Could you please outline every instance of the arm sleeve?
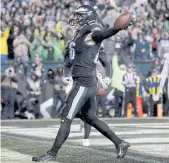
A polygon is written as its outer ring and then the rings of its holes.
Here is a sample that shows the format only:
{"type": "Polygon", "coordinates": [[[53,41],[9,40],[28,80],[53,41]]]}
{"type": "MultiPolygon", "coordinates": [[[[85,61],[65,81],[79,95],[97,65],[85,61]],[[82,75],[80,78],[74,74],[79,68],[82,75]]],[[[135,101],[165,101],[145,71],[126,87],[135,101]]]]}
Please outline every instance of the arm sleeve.
{"type": "Polygon", "coordinates": [[[166,61],[165,61],[163,69],[161,73],[161,76],[160,87],[163,88],[168,74],[169,74],[169,63],[166,61]]]}
{"type": "Polygon", "coordinates": [[[102,42],[103,40],[108,38],[118,33],[120,30],[116,30],[113,28],[109,28],[111,29],[103,30],[97,30],[92,33],[92,39],[96,42],[102,42]]]}
{"type": "Polygon", "coordinates": [[[109,61],[106,54],[103,49],[100,49],[99,59],[101,63],[105,69],[106,76],[110,78],[112,78],[112,69],[109,61]]]}
{"type": "Polygon", "coordinates": [[[64,76],[71,76],[71,72],[72,62],[69,56],[69,51],[68,44],[65,49],[64,62],[64,76]]]}

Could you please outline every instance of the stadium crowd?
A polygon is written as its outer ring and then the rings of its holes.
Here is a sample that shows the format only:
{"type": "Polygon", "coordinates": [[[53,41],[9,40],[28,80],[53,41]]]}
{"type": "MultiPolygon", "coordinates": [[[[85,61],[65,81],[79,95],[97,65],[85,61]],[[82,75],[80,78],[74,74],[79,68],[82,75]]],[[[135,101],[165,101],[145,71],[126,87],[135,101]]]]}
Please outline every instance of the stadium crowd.
{"type": "MultiPolygon", "coordinates": [[[[98,22],[105,28],[112,26],[117,15],[121,13],[129,11],[133,13],[132,25],[125,31],[121,31],[115,36],[109,39],[104,42],[104,49],[112,64],[113,70],[113,81],[108,92],[101,88],[98,92],[98,101],[103,111],[98,110],[98,115],[102,116],[106,116],[108,110],[110,115],[125,116],[125,109],[131,100],[126,98],[129,95],[123,96],[125,90],[128,85],[127,81],[124,81],[124,76],[126,72],[131,72],[137,75],[137,79],[129,83],[134,85],[134,89],[128,91],[134,94],[135,97],[143,97],[143,108],[151,108],[143,111],[148,115],[153,117],[152,108],[157,103],[164,103],[164,115],[168,115],[168,105],[165,90],[161,98],[160,91],[152,92],[149,88],[151,77],[157,78],[158,82],[155,86],[158,90],[160,78],[160,74],[163,66],[163,60],[164,54],[169,52],[169,1],[165,0],[150,0],[142,2],[129,0],[122,1],[108,0],[78,0],[80,1],[67,0],[2,0],[0,5],[1,9],[0,34],[0,48],[1,62],[13,61],[12,65],[4,73],[1,78],[2,92],[2,96],[1,100],[3,108],[2,119],[18,117],[22,118],[26,117],[41,118],[45,113],[40,113],[40,104],[53,97],[53,106],[50,112],[53,118],[60,115],[62,105],[66,96],[67,89],[61,78],[62,74],[62,65],[57,66],[57,70],[48,69],[46,74],[42,62],[49,61],[54,61],[57,63],[64,60],[64,48],[66,43],[72,36],[74,32],[68,25],[68,18],[71,12],[78,6],[82,4],[97,5],[97,11],[99,15],[98,22]],[[152,65],[148,74],[142,78],[137,67],[132,63],[136,60],[141,61],[152,61],[152,65]],[[27,65],[31,61],[32,63],[31,68],[27,65]],[[111,112],[116,108],[114,113],[111,112]]],[[[136,106],[137,101],[132,102],[135,109],[134,113],[136,116],[136,106]]]]}

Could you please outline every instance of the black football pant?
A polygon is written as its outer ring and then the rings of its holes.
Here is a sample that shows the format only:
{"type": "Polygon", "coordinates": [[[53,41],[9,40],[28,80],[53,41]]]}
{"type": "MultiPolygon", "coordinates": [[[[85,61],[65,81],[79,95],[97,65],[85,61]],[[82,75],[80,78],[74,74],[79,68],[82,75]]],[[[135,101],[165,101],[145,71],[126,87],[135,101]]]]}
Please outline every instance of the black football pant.
{"type": "Polygon", "coordinates": [[[116,136],[114,132],[111,131],[107,124],[100,120],[96,117],[96,100],[97,86],[90,87],[86,87],[80,86],[80,84],[76,82],[73,87],[67,98],[64,106],[63,107],[63,111],[61,119],[61,125],[51,150],[49,151],[48,151],[51,155],[55,156],[58,152],[62,145],[65,141],[69,135],[72,122],[72,121],[76,115],[83,120],[84,120],[89,124],[95,128],[101,133],[113,142],[116,146],[122,142],[122,140],[116,136]],[[82,114],[77,114],[80,112],[82,114]]]}
{"type": "Polygon", "coordinates": [[[91,130],[91,125],[90,125],[86,122],[84,120],[84,139],[89,139],[89,137],[91,130]]]}

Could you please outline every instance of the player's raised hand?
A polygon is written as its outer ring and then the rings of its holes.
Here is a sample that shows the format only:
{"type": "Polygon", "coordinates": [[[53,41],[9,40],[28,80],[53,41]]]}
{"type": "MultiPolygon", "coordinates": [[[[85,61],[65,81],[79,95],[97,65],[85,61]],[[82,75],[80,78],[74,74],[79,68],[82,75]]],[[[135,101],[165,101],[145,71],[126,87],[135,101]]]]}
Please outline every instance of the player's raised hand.
{"type": "Polygon", "coordinates": [[[124,13],[118,16],[115,21],[114,25],[114,29],[117,30],[122,30],[128,28],[128,25],[129,27],[132,23],[132,14],[129,12],[125,12],[127,13],[124,13]]]}
{"type": "Polygon", "coordinates": [[[107,89],[110,83],[111,83],[111,79],[108,77],[104,78],[103,80],[107,87],[107,89]]]}

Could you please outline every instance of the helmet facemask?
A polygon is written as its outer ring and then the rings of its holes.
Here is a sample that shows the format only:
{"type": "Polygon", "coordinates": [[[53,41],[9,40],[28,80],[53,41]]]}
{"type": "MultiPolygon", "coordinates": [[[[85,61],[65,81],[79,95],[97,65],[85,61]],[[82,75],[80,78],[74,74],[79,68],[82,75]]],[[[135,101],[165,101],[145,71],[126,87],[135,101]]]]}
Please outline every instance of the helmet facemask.
{"type": "Polygon", "coordinates": [[[78,7],[70,17],[69,21],[69,25],[74,27],[76,28],[80,28],[86,25],[90,25],[90,24],[95,22],[96,20],[96,14],[94,10],[95,9],[93,9],[89,6],[84,6],[86,5],[78,7]]]}
{"type": "Polygon", "coordinates": [[[77,13],[76,12],[71,15],[73,16],[70,16],[69,21],[69,25],[75,27],[75,28],[79,28],[85,25],[85,23],[83,23],[83,19],[84,20],[86,15],[85,14],[77,13]]]}

